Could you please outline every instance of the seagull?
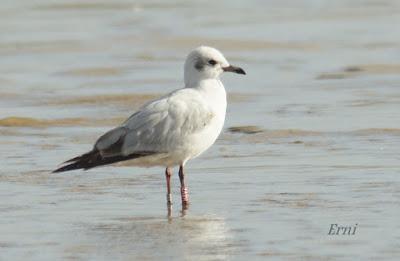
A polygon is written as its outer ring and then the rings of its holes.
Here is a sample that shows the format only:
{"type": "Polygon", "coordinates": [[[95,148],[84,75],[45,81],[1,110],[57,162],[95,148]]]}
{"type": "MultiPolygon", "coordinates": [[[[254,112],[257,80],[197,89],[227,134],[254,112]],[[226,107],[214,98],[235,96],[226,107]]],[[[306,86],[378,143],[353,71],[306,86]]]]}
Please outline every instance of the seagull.
{"type": "Polygon", "coordinates": [[[85,170],[122,161],[130,160],[135,166],[144,167],[162,166],[166,168],[165,173],[167,189],[167,204],[172,205],[170,181],[173,167],[179,166],[179,175],[182,206],[189,204],[188,190],[185,181],[184,167],[187,162],[205,152],[217,139],[224,125],[227,103],[225,88],[220,79],[222,72],[230,72],[246,75],[242,68],[230,65],[222,53],[213,47],[200,46],[189,53],[184,64],[184,88],[176,90],[158,99],[149,102],[144,105],[119,126],[107,132],[98,139],[91,151],[66,161],[61,167],[53,171],[53,173],[69,171],[79,169],[85,170]]]}

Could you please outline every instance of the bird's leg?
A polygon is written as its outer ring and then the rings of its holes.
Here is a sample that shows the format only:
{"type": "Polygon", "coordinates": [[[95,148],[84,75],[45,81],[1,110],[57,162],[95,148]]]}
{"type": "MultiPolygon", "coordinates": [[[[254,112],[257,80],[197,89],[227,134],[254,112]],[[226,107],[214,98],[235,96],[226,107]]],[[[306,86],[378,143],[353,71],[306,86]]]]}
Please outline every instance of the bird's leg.
{"type": "Polygon", "coordinates": [[[168,166],[165,171],[166,180],[167,184],[167,203],[169,207],[172,203],[171,190],[170,181],[172,173],[170,168],[168,166]]]}
{"type": "Polygon", "coordinates": [[[181,192],[182,206],[187,206],[189,203],[188,189],[187,188],[185,185],[184,176],[183,165],[180,165],[179,171],[179,175],[181,187],[181,192]]]}

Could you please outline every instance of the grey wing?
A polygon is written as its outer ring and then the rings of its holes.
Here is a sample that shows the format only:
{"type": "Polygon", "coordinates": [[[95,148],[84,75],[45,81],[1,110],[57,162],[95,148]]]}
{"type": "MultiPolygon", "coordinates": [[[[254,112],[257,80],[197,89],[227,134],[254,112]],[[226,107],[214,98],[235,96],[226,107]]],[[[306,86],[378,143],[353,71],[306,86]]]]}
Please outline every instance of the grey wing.
{"type": "Polygon", "coordinates": [[[104,156],[126,156],[136,153],[166,153],[180,145],[184,141],[186,137],[201,130],[206,127],[211,120],[213,115],[206,105],[196,93],[189,90],[182,89],[170,95],[149,103],[143,107],[120,126],[104,134],[97,142],[95,146],[104,156]]]}
{"type": "Polygon", "coordinates": [[[121,126],[107,132],[98,139],[95,145],[95,149],[97,149],[100,153],[102,157],[110,157],[123,155],[121,153],[121,149],[123,142],[124,139],[128,131],[127,127],[121,126]]]}

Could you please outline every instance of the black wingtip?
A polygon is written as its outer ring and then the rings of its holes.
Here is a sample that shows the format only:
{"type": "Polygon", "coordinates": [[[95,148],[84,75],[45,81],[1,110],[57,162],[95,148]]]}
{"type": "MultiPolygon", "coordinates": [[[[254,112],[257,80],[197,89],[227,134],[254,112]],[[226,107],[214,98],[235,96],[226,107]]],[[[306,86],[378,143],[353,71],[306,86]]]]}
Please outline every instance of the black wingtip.
{"type": "Polygon", "coordinates": [[[62,164],[70,163],[67,165],[65,165],[51,172],[56,173],[74,170],[81,169],[87,170],[99,166],[111,164],[116,162],[128,160],[137,158],[152,155],[157,153],[153,152],[138,152],[131,154],[127,156],[115,156],[103,158],[98,150],[93,150],[89,152],[82,155],[69,160],[62,164]]]}
{"type": "Polygon", "coordinates": [[[65,164],[70,163],[67,165],[65,165],[53,171],[52,172],[52,173],[56,173],[74,170],[81,169],[85,169],[90,168],[89,164],[88,163],[90,162],[99,155],[98,151],[94,150],[93,150],[81,155],[68,160],[61,164],[65,164]]]}
{"type": "Polygon", "coordinates": [[[81,168],[78,164],[77,162],[71,164],[64,166],[63,166],[51,172],[53,173],[57,173],[69,171],[78,169],[82,169],[81,168]]]}

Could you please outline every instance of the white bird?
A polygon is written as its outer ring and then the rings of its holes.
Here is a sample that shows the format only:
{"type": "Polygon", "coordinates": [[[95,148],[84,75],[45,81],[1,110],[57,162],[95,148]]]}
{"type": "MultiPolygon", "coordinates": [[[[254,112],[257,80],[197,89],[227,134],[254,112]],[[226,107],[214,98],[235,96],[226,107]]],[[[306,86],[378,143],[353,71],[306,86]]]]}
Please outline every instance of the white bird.
{"type": "Polygon", "coordinates": [[[225,88],[220,80],[220,75],[224,72],[234,72],[240,74],[246,74],[243,69],[230,65],[221,52],[211,47],[202,46],[193,50],[187,57],[184,67],[184,88],[176,90],[156,100],[148,102],[119,126],[107,132],[99,138],[90,152],[64,162],[69,163],[52,172],[60,172],[78,169],[88,169],[121,161],[131,160],[134,165],[147,167],[156,166],[164,166],[167,184],[167,203],[171,205],[171,195],[170,178],[172,174],[171,168],[179,165],[179,175],[181,186],[181,197],[183,206],[189,203],[187,186],[185,185],[183,169],[187,161],[196,157],[205,151],[215,142],[221,131],[224,124],[227,104],[225,88]]]}

